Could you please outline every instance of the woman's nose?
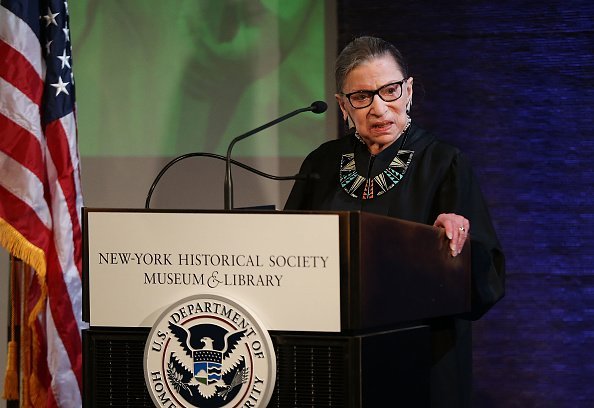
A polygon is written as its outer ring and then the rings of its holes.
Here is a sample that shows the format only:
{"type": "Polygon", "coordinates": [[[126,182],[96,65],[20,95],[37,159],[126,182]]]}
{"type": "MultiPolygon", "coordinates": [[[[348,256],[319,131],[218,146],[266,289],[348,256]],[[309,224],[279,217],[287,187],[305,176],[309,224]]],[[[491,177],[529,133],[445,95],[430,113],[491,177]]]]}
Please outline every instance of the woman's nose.
{"type": "Polygon", "coordinates": [[[370,106],[370,113],[371,113],[377,116],[382,116],[386,111],[386,107],[387,103],[386,102],[382,100],[380,96],[376,94],[376,95],[373,96],[372,102],[370,106]]]}

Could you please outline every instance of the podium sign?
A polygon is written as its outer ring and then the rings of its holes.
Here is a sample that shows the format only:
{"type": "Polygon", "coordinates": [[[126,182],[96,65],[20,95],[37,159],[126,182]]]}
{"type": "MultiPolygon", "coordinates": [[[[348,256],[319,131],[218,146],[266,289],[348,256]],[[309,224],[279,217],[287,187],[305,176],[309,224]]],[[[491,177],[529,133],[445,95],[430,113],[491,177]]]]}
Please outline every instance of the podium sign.
{"type": "Polygon", "coordinates": [[[334,332],[341,332],[340,294],[339,215],[333,214],[241,213],[212,213],[87,209],[84,213],[86,263],[85,268],[88,299],[85,299],[85,317],[92,327],[151,327],[163,310],[183,298],[200,293],[225,296],[251,308],[268,330],[334,332]]]}

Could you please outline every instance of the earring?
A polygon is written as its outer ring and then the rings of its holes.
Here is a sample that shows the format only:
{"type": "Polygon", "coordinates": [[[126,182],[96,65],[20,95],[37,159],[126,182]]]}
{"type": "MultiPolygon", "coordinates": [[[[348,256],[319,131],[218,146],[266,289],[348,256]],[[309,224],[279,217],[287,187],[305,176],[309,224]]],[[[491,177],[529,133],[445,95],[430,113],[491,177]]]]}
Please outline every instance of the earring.
{"type": "Polygon", "coordinates": [[[354,134],[357,139],[363,144],[365,144],[365,142],[360,135],[358,131],[355,130],[354,134]]]}
{"type": "Polygon", "coordinates": [[[412,97],[407,103],[406,107],[406,111],[407,115],[409,115],[412,107],[412,97]]]}
{"type": "Polygon", "coordinates": [[[363,144],[365,144],[364,140],[362,139],[355,126],[351,126],[351,123],[350,116],[347,115],[344,119],[344,122],[346,126],[347,130],[347,134],[354,134],[355,137],[363,144]]]}

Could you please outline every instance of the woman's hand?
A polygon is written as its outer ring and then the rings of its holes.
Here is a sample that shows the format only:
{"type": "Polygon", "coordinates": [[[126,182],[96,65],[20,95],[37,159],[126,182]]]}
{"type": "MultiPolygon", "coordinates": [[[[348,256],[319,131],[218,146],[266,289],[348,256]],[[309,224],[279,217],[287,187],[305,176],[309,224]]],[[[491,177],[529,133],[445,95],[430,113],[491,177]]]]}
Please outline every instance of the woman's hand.
{"type": "Polygon", "coordinates": [[[457,256],[461,251],[470,231],[470,224],[468,220],[462,216],[452,213],[441,213],[434,222],[434,226],[445,228],[446,235],[450,241],[450,247],[452,256],[457,256]]]}

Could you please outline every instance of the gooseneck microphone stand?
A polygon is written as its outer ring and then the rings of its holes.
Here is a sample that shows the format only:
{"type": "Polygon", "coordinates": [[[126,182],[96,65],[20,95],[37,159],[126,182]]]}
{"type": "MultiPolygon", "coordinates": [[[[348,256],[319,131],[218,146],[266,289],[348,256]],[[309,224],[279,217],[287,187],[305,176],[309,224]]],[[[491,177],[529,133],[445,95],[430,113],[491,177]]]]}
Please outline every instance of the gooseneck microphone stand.
{"type": "Polygon", "coordinates": [[[303,112],[310,111],[317,114],[325,112],[327,108],[327,104],[322,101],[314,101],[309,107],[298,109],[280,117],[259,127],[234,138],[230,143],[227,150],[226,159],[226,166],[224,190],[224,210],[233,210],[233,184],[231,170],[231,153],[234,146],[237,142],[263,130],[303,112]]]}
{"type": "MultiPolygon", "coordinates": [[[[145,209],[149,209],[152,196],[159,182],[166,172],[174,165],[183,160],[194,157],[207,157],[216,159],[226,161],[226,157],[218,154],[202,152],[195,152],[191,153],[187,153],[176,157],[170,161],[163,167],[155,178],[149,189],[145,202],[145,209]]],[[[250,172],[266,178],[279,181],[292,180],[299,180],[316,179],[320,177],[316,174],[298,174],[290,176],[276,176],[263,172],[241,162],[234,160],[230,160],[230,163],[238,166],[250,172]]]]}

